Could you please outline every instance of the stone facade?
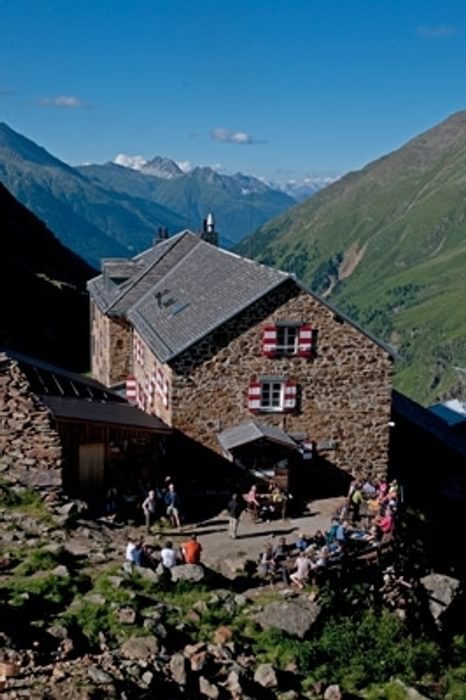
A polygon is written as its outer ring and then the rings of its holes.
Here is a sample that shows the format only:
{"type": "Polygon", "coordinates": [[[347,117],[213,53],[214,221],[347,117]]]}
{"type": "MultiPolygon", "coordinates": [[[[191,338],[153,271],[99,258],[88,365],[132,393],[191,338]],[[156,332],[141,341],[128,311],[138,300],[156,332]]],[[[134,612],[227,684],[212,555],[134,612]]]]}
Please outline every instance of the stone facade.
{"type": "Polygon", "coordinates": [[[248,409],[248,389],[251,379],[266,375],[284,377],[297,383],[300,393],[298,409],[292,413],[261,413],[256,420],[279,427],[290,433],[303,433],[311,440],[334,443],[336,447],[328,458],[341,470],[356,475],[371,473],[375,476],[385,475],[387,471],[392,378],[392,360],[389,353],[348,322],[344,322],[330,309],[291,281],[261,299],[235,318],[224,324],[171,362],[173,368],[169,424],[216,452],[222,453],[216,436],[221,430],[255,417],[248,409]],[[311,358],[291,357],[266,358],[262,351],[262,332],[264,327],[279,321],[302,322],[311,324],[318,336],[315,356],[311,358]]]}
{"type": "Polygon", "coordinates": [[[144,410],[161,418],[164,422],[215,453],[222,454],[217,435],[223,430],[253,418],[293,434],[300,434],[320,445],[332,446],[326,456],[330,462],[347,474],[381,476],[386,474],[388,461],[392,379],[392,359],[389,352],[290,279],[203,338],[168,363],[161,363],[142,339],[125,321],[108,318],[94,306],[91,320],[98,353],[93,352],[93,376],[109,386],[124,381],[128,375],[134,375],[137,388],[136,403],[144,410]],[[263,355],[262,338],[264,326],[286,322],[311,325],[317,337],[316,351],[311,358],[285,356],[270,358],[263,355]],[[263,412],[253,415],[248,406],[248,389],[251,382],[266,376],[295,381],[298,389],[298,407],[292,412],[263,412]]]}
{"type": "Polygon", "coordinates": [[[29,383],[16,362],[0,354],[0,469],[24,483],[32,485],[56,486],[61,483],[62,449],[58,432],[52,425],[49,411],[30,390],[29,383]]]}
{"type": "Polygon", "coordinates": [[[90,304],[91,334],[91,371],[93,377],[107,386],[112,386],[124,382],[132,370],[131,361],[132,334],[130,325],[123,319],[108,317],[101,312],[96,304],[91,299],[90,304]]]}

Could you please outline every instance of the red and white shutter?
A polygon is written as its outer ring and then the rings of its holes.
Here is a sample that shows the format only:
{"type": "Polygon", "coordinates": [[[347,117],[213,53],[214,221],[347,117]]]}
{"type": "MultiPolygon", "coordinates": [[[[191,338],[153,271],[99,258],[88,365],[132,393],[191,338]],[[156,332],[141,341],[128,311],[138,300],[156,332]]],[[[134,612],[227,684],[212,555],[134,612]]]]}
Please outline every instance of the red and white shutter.
{"type": "Polygon", "coordinates": [[[136,361],[141,367],[144,363],[144,351],[143,344],[139,337],[135,335],[135,342],[134,340],[135,350],[136,361]]]}
{"type": "Polygon", "coordinates": [[[259,413],[261,406],[261,386],[260,382],[255,381],[251,381],[248,388],[248,408],[250,412],[255,413],[259,413]]]}
{"type": "Polygon", "coordinates": [[[284,395],[283,410],[286,412],[291,412],[295,410],[297,406],[297,385],[295,381],[291,380],[286,380],[284,387],[284,395]]]}
{"type": "Polygon", "coordinates": [[[137,384],[136,379],[133,375],[129,375],[126,380],[126,399],[130,402],[136,402],[137,396],[137,384]]]}
{"type": "Polygon", "coordinates": [[[152,405],[153,401],[153,395],[152,386],[151,375],[146,375],[145,380],[146,405],[148,409],[150,409],[152,405]]]}
{"type": "Polygon", "coordinates": [[[165,408],[168,408],[169,404],[169,384],[168,380],[164,375],[162,382],[162,401],[165,408]]]}
{"type": "Polygon", "coordinates": [[[137,405],[140,409],[144,410],[145,404],[145,394],[143,385],[138,381],[137,383],[136,390],[136,397],[137,395],[136,401],[137,405]]]}
{"type": "Polygon", "coordinates": [[[262,350],[264,355],[268,357],[274,357],[277,352],[277,330],[276,326],[271,325],[267,326],[263,329],[262,346],[262,350]]]}
{"type": "Polygon", "coordinates": [[[298,330],[298,350],[297,354],[301,357],[310,357],[312,353],[313,339],[312,335],[313,335],[312,327],[309,325],[302,325],[298,330]]]}

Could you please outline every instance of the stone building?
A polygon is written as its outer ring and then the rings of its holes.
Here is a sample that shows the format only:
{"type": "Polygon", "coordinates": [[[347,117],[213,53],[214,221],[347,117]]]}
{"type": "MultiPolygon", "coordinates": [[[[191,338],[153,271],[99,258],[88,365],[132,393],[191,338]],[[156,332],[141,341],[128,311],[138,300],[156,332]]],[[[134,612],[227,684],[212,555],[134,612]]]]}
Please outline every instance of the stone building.
{"type": "Polygon", "coordinates": [[[298,463],[311,475],[319,457],[333,472],[347,476],[368,473],[379,476],[387,471],[392,380],[392,356],[388,349],[302,285],[293,276],[213,246],[202,236],[185,230],[129,260],[104,259],[102,274],[90,281],[92,370],[94,377],[109,386],[126,385],[127,396],[143,410],[154,415],[209,452],[265,472],[298,463]]]}
{"type": "Polygon", "coordinates": [[[156,476],[150,470],[162,469],[164,443],[171,430],[158,419],[127,403],[98,382],[8,350],[0,355],[0,471],[10,478],[28,486],[54,489],[63,487],[69,494],[100,499],[105,485],[121,483],[126,491],[137,478],[152,479],[156,476]]]}

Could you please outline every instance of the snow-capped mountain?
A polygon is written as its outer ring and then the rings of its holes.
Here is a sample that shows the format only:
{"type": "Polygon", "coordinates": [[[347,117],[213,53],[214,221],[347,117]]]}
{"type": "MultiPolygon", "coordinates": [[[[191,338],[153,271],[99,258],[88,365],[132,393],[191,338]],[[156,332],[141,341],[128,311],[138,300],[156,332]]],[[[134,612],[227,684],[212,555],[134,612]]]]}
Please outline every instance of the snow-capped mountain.
{"type": "Polygon", "coordinates": [[[141,173],[165,179],[171,179],[179,177],[191,169],[190,164],[185,161],[179,164],[172,160],[161,156],[156,156],[150,160],[146,160],[143,156],[129,156],[125,154],[118,154],[113,161],[116,164],[141,172],[141,173]]]}

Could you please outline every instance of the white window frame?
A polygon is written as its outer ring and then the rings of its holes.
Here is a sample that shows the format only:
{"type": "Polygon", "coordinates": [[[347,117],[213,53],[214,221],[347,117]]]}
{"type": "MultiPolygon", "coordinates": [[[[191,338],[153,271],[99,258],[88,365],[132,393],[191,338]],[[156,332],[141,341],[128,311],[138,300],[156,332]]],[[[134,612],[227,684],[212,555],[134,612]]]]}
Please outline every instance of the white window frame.
{"type": "Polygon", "coordinates": [[[285,382],[284,380],[276,379],[271,379],[269,380],[261,380],[260,383],[261,387],[260,398],[260,411],[267,412],[284,412],[285,382]],[[269,398],[268,403],[265,403],[264,391],[264,387],[268,387],[268,392],[269,398]],[[278,398],[278,402],[274,404],[274,397],[278,398]]]}

